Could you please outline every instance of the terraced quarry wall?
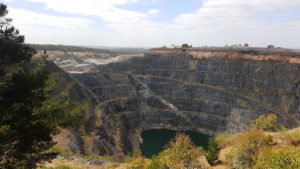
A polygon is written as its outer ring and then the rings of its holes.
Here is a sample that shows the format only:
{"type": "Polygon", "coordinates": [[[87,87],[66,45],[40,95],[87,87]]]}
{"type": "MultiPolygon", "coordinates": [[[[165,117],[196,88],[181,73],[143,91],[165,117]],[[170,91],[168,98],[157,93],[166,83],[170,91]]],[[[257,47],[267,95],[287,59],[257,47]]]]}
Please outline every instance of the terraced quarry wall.
{"type": "Polygon", "coordinates": [[[300,62],[300,51],[291,50],[287,49],[276,48],[272,49],[260,48],[228,48],[216,47],[214,48],[184,48],[174,49],[164,48],[152,49],[145,53],[148,55],[154,54],[167,55],[173,55],[171,54],[180,55],[185,55],[200,59],[206,58],[209,59],[240,59],[258,61],[277,61],[281,62],[299,64],[300,62]]]}
{"type": "Polygon", "coordinates": [[[288,127],[294,127],[300,125],[300,66],[297,53],[281,53],[275,55],[261,52],[248,54],[232,51],[221,51],[190,50],[182,51],[182,49],[154,49],[146,53],[144,57],[131,59],[123,62],[114,63],[99,67],[99,73],[74,75],[72,76],[93,95],[97,103],[95,114],[98,120],[94,129],[90,136],[89,146],[83,150],[86,154],[104,154],[127,153],[138,147],[140,141],[139,136],[142,130],[157,128],[192,130],[211,135],[223,132],[237,132],[248,128],[253,120],[262,114],[268,114],[272,113],[277,115],[280,123],[288,127]]]}

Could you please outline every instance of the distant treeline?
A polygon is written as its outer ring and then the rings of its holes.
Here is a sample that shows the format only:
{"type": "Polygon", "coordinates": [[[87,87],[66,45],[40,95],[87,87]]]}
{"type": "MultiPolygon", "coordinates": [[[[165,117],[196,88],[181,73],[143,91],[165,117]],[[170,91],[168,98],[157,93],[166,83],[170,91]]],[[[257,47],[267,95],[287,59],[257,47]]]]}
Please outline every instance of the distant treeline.
{"type": "Polygon", "coordinates": [[[91,52],[104,53],[108,53],[112,52],[111,50],[97,49],[93,48],[81,47],[74,46],[60,45],[41,44],[30,44],[28,45],[37,50],[59,50],[68,51],[85,52],[91,52]]]}
{"type": "Polygon", "coordinates": [[[105,49],[101,49],[85,47],[69,46],[65,45],[61,45],[39,44],[28,44],[28,45],[37,50],[47,50],[51,51],[56,50],[68,51],[83,52],[88,52],[103,53],[107,53],[113,55],[132,54],[137,54],[144,53],[146,49],[142,48],[117,48],[105,49]]]}

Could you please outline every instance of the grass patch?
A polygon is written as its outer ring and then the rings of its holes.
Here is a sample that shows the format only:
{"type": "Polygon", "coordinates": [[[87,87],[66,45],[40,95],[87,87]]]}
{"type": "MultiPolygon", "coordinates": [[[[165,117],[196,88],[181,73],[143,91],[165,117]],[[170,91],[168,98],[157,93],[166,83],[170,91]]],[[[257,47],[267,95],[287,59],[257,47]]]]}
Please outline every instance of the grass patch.
{"type": "Polygon", "coordinates": [[[96,155],[92,155],[90,156],[79,156],[82,158],[88,160],[105,161],[114,161],[113,157],[111,156],[102,156],[96,155]]]}
{"type": "Polygon", "coordinates": [[[38,169],[81,169],[79,168],[70,167],[63,165],[62,166],[52,167],[42,167],[38,169]]]}
{"type": "Polygon", "coordinates": [[[285,146],[283,147],[277,146],[273,147],[268,147],[261,149],[261,150],[258,155],[256,164],[253,169],[278,169],[282,168],[289,169],[299,169],[300,167],[300,149],[292,146],[285,146]]]}
{"type": "Polygon", "coordinates": [[[284,133],[284,137],[285,135],[289,141],[294,145],[296,146],[300,144],[300,130],[297,132],[289,133],[285,132],[287,133],[284,133]]]}

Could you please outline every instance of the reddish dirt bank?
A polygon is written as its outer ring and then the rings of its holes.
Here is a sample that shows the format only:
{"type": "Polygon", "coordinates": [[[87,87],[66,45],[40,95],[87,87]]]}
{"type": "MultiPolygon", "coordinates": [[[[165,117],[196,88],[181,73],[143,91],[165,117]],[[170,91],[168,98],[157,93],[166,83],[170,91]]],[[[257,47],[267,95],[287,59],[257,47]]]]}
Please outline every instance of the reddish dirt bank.
{"type": "Polygon", "coordinates": [[[300,64],[300,52],[289,51],[285,50],[279,51],[273,50],[267,51],[269,50],[261,50],[245,49],[241,50],[233,49],[235,50],[225,49],[198,49],[200,48],[192,49],[171,49],[158,48],[154,49],[150,49],[147,53],[146,51],[146,55],[158,54],[165,55],[171,54],[182,55],[192,56],[193,58],[197,58],[201,59],[205,58],[210,59],[243,59],[247,60],[264,61],[278,61],[288,63],[300,64]]]}

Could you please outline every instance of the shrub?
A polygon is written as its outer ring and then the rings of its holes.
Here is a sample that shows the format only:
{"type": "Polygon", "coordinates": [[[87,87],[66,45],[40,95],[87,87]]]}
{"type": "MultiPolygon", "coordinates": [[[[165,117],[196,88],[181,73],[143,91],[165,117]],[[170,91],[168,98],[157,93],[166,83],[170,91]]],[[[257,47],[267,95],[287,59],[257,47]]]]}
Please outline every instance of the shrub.
{"type": "Polygon", "coordinates": [[[159,158],[159,156],[157,156],[153,155],[151,162],[146,168],[149,169],[168,169],[168,168],[162,159],[163,158],[159,158]]]}
{"type": "Polygon", "coordinates": [[[240,134],[236,139],[236,140],[233,145],[235,145],[232,150],[226,157],[226,162],[232,167],[236,169],[245,169],[252,168],[255,163],[257,155],[259,149],[272,143],[272,137],[270,136],[266,136],[262,131],[258,130],[252,130],[254,129],[250,130],[240,134]]]}
{"type": "Polygon", "coordinates": [[[142,157],[137,157],[136,159],[131,162],[130,162],[128,167],[125,168],[127,169],[145,169],[146,163],[145,159],[142,157]]]}
{"type": "Polygon", "coordinates": [[[182,44],[182,48],[189,48],[190,46],[189,45],[185,43],[186,44],[182,44]]]}
{"type": "Polygon", "coordinates": [[[253,147],[249,146],[240,146],[238,147],[226,157],[229,162],[229,165],[234,168],[237,169],[250,169],[253,164],[255,160],[255,150],[253,147]]]}
{"type": "Polygon", "coordinates": [[[223,133],[225,134],[221,134],[215,137],[215,140],[218,145],[218,146],[220,149],[225,147],[232,142],[232,134],[223,133]]]}
{"type": "Polygon", "coordinates": [[[135,149],[131,154],[132,157],[141,157],[142,156],[142,152],[141,149],[135,149]]]}
{"type": "Polygon", "coordinates": [[[286,147],[288,146],[282,147],[276,146],[274,147],[261,149],[257,158],[256,164],[253,169],[283,169],[281,168],[288,169],[299,169],[300,167],[300,148],[296,148],[291,146],[286,147]]]}
{"type": "Polygon", "coordinates": [[[122,162],[129,163],[135,160],[140,157],[143,157],[141,150],[142,149],[135,149],[134,151],[127,155],[122,157],[123,158],[119,158],[119,160],[114,160],[117,162],[122,162]]]}
{"type": "Polygon", "coordinates": [[[208,159],[209,164],[213,164],[218,158],[219,150],[218,145],[215,138],[213,137],[209,139],[207,152],[206,157],[207,161],[208,159]]]}
{"type": "Polygon", "coordinates": [[[272,114],[268,115],[261,115],[254,121],[253,122],[251,126],[255,129],[260,129],[264,131],[268,131],[273,132],[285,130],[285,128],[281,125],[277,124],[277,116],[275,114],[272,114]]]}
{"type": "Polygon", "coordinates": [[[249,45],[250,44],[246,43],[242,46],[247,47],[249,47],[249,45]]]}
{"type": "Polygon", "coordinates": [[[162,168],[166,166],[168,168],[176,169],[195,168],[195,169],[200,168],[198,169],[203,168],[199,162],[198,159],[202,156],[204,155],[204,151],[201,148],[194,145],[189,137],[183,134],[177,134],[174,140],[171,141],[167,146],[165,150],[158,155],[153,161],[152,166],[157,165],[161,167],[162,168]]]}

